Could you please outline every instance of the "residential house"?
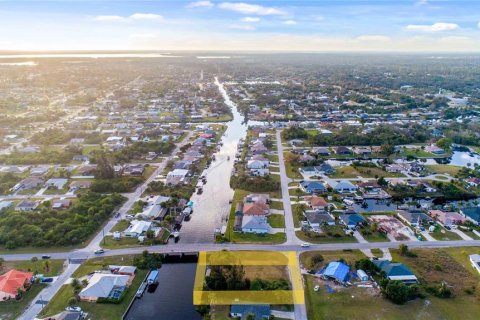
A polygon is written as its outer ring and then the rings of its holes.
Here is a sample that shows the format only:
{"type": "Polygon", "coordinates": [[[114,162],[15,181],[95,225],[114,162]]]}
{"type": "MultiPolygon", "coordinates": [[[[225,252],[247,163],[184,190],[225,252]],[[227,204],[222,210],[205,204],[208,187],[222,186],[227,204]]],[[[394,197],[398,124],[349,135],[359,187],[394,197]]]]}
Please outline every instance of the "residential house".
{"type": "Polygon", "coordinates": [[[13,201],[2,200],[1,202],[0,200],[0,211],[2,211],[2,210],[11,208],[13,205],[13,201]]]}
{"type": "Polygon", "coordinates": [[[166,179],[166,183],[169,185],[173,185],[184,184],[188,183],[188,179],[192,174],[189,170],[181,169],[173,169],[175,170],[169,172],[167,175],[166,179]]]}
{"type": "Polygon", "coordinates": [[[335,183],[332,187],[336,192],[341,193],[352,193],[356,191],[357,191],[357,187],[347,180],[343,180],[335,183]]]}
{"type": "Polygon", "coordinates": [[[350,155],[352,154],[352,150],[349,148],[344,146],[340,146],[335,149],[336,154],[341,155],[350,155]]]}
{"type": "Polygon", "coordinates": [[[123,169],[123,175],[128,176],[142,176],[145,170],[145,165],[141,164],[127,164],[123,169]]]}
{"type": "Polygon", "coordinates": [[[378,267],[385,273],[385,277],[390,280],[400,281],[406,284],[414,284],[418,282],[417,278],[414,274],[408,267],[401,263],[393,263],[387,260],[373,260],[373,263],[378,267]]]}
{"type": "Polygon", "coordinates": [[[64,178],[52,178],[46,181],[45,186],[52,189],[56,189],[60,190],[63,189],[68,182],[68,179],[64,178]]]}
{"type": "Polygon", "coordinates": [[[30,284],[33,274],[32,272],[24,272],[13,269],[0,276],[0,302],[10,299],[14,299],[17,295],[18,290],[25,291],[25,285],[30,284]]]}
{"type": "Polygon", "coordinates": [[[467,219],[478,225],[480,224],[480,207],[469,207],[467,208],[462,208],[460,211],[467,219]]]}
{"type": "Polygon", "coordinates": [[[122,232],[123,236],[128,237],[132,237],[139,238],[137,237],[144,235],[151,227],[153,222],[141,220],[132,220],[127,228],[122,232]]]}
{"type": "Polygon", "coordinates": [[[473,267],[480,273],[480,254],[473,254],[469,256],[469,259],[473,267]]]}
{"type": "Polygon", "coordinates": [[[339,261],[335,261],[329,263],[326,268],[318,273],[321,276],[326,279],[330,279],[342,284],[346,283],[349,279],[350,267],[347,265],[339,261]]]}
{"type": "Polygon", "coordinates": [[[28,200],[26,199],[21,201],[16,205],[15,210],[18,211],[32,211],[36,209],[38,207],[39,203],[36,201],[28,200]]]}
{"type": "Polygon", "coordinates": [[[480,184],[480,178],[475,177],[473,178],[467,179],[467,184],[472,187],[478,187],[480,184]]]}
{"type": "Polygon", "coordinates": [[[349,229],[352,230],[356,229],[359,225],[366,223],[366,219],[362,216],[358,214],[354,213],[352,214],[343,214],[339,216],[340,221],[349,229]]]}
{"type": "Polygon", "coordinates": [[[171,199],[170,197],[158,196],[151,196],[141,200],[147,203],[143,208],[142,212],[136,214],[136,218],[151,219],[155,219],[162,220],[168,212],[168,208],[165,208],[161,205],[171,199]]]}
{"type": "Polygon", "coordinates": [[[303,192],[312,194],[315,193],[315,194],[324,193],[328,190],[326,188],[321,182],[315,181],[301,181],[300,180],[299,185],[300,188],[303,192]]]}
{"type": "Polygon", "coordinates": [[[324,225],[328,225],[332,226],[335,225],[335,220],[331,215],[324,211],[320,211],[308,210],[304,212],[304,214],[307,220],[308,224],[312,229],[317,231],[321,230],[321,226],[324,225]]]}
{"type": "Polygon", "coordinates": [[[116,299],[120,298],[121,294],[127,287],[130,281],[130,277],[126,275],[120,275],[101,273],[94,273],[88,280],[88,284],[79,294],[80,300],[90,302],[96,302],[100,298],[109,298],[116,299]]]}
{"type": "Polygon", "coordinates": [[[230,308],[230,317],[234,318],[238,318],[242,320],[245,320],[249,318],[249,316],[253,316],[253,319],[257,320],[268,319],[271,313],[269,305],[263,305],[259,304],[249,305],[233,304],[230,308]]]}
{"type": "Polygon", "coordinates": [[[65,209],[69,208],[71,204],[71,200],[67,199],[57,199],[52,202],[52,209],[65,209]]]}
{"type": "Polygon", "coordinates": [[[304,197],[304,199],[309,207],[314,210],[319,210],[323,211],[327,210],[327,209],[329,205],[327,201],[322,197],[315,196],[311,196],[309,197],[304,197]]]}
{"type": "Polygon", "coordinates": [[[72,189],[76,190],[83,189],[88,189],[92,185],[92,181],[86,180],[77,180],[72,182],[71,182],[69,186],[71,190],[72,189]]]}
{"type": "Polygon", "coordinates": [[[250,169],[263,169],[268,168],[269,164],[269,162],[268,160],[262,161],[264,160],[249,160],[247,163],[247,168],[250,169]]]}
{"type": "Polygon", "coordinates": [[[397,216],[402,220],[408,224],[414,227],[419,227],[427,223],[433,222],[432,218],[426,214],[420,211],[413,211],[397,210],[397,216]]]}
{"type": "Polygon", "coordinates": [[[246,233],[250,233],[263,234],[268,233],[270,227],[265,216],[253,215],[249,215],[245,214],[243,217],[241,227],[241,231],[246,233]]]}
{"type": "Polygon", "coordinates": [[[429,213],[430,216],[441,223],[442,224],[446,226],[449,226],[461,224],[465,222],[466,218],[460,214],[456,212],[448,212],[440,210],[430,210],[429,213]]]}
{"type": "Polygon", "coordinates": [[[30,189],[34,189],[42,186],[44,182],[43,181],[42,179],[34,177],[28,177],[30,178],[26,178],[17,183],[12,189],[14,191],[25,190],[30,189]]]}
{"type": "Polygon", "coordinates": [[[46,174],[49,170],[49,167],[47,166],[35,166],[37,167],[32,167],[30,170],[30,174],[34,176],[42,176],[46,174]]]}
{"type": "Polygon", "coordinates": [[[313,149],[313,154],[315,154],[319,156],[329,156],[330,154],[330,152],[328,148],[322,147],[317,148],[313,149]]]}
{"type": "Polygon", "coordinates": [[[370,147],[355,147],[353,150],[354,153],[359,156],[364,157],[370,157],[372,155],[372,151],[370,147]]]}
{"type": "Polygon", "coordinates": [[[269,214],[269,207],[267,204],[255,202],[248,202],[243,204],[243,215],[258,216],[264,216],[269,214]]]}
{"type": "Polygon", "coordinates": [[[445,152],[445,150],[441,148],[434,144],[433,144],[426,146],[425,149],[428,152],[435,154],[444,154],[445,152]]]}

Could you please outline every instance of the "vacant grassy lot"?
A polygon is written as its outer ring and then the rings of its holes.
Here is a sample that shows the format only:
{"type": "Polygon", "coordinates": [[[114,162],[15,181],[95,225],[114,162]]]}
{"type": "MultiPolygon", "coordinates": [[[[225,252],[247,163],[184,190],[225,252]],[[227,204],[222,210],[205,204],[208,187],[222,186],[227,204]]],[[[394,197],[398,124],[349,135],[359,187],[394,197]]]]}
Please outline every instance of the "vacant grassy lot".
{"type": "Polygon", "coordinates": [[[447,299],[429,298],[425,300],[418,299],[410,302],[404,305],[396,305],[378,295],[370,293],[367,289],[353,287],[340,289],[333,293],[327,293],[324,287],[320,288],[319,292],[314,292],[313,288],[317,283],[315,278],[311,276],[305,276],[305,290],[308,318],[310,320],[337,319],[342,320],[346,319],[365,320],[377,319],[388,320],[420,319],[425,320],[435,320],[440,319],[445,320],[454,319],[458,319],[461,313],[461,320],[472,320],[476,319],[480,310],[480,305],[468,299],[459,298],[447,299]]]}
{"type": "Polygon", "coordinates": [[[304,265],[307,259],[315,255],[320,254],[324,259],[320,266],[327,264],[332,261],[337,261],[343,259],[349,264],[354,264],[358,260],[366,257],[361,251],[357,250],[344,250],[342,251],[314,251],[302,252],[300,255],[300,263],[304,265]]]}
{"type": "Polygon", "coordinates": [[[12,269],[15,269],[28,272],[32,272],[45,275],[46,276],[55,276],[60,274],[63,269],[64,260],[44,260],[40,259],[34,262],[30,261],[5,261],[0,269],[0,273],[4,273],[12,269]],[[45,261],[49,261],[48,264],[48,269],[46,268],[47,266],[45,261]]]}
{"type": "Polygon", "coordinates": [[[299,169],[299,167],[298,165],[294,165],[291,163],[287,161],[283,161],[285,162],[285,165],[286,173],[289,178],[296,179],[303,179],[303,177],[300,173],[298,169],[299,169]]]}
{"type": "Polygon", "coordinates": [[[251,280],[258,278],[266,280],[284,279],[289,281],[289,274],[286,266],[244,266],[245,276],[251,280]]]}
{"type": "Polygon", "coordinates": [[[280,214],[272,214],[267,217],[268,222],[272,228],[285,228],[285,224],[284,215],[280,214]]]}
{"type": "MultiPolygon", "coordinates": [[[[325,233],[319,234],[310,233],[302,231],[296,231],[296,235],[300,240],[308,242],[317,244],[326,243],[353,243],[358,242],[356,238],[352,236],[346,235],[343,231],[340,226],[327,227],[332,231],[332,236],[325,233]],[[336,233],[339,236],[334,236],[336,233]]],[[[321,227],[324,228],[326,227],[321,227]]]]}
{"type": "Polygon", "coordinates": [[[17,319],[27,307],[31,302],[40,292],[46,285],[44,284],[34,284],[30,289],[30,290],[25,293],[21,300],[17,301],[4,301],[0,302],[0,319],[5,320],[10,320],[17,319]]]}
{"type": "Polygon", "coordinates": [[[388,242],[390,241],[386,234],[381,232],[374,232],[367,235],[363,235],[364,238],[369,242],[388,242]]]}
{"type": "MultiPolygon", "coordinates": [[[[322,285],[319,292],[314,292],[313,287],[319,283],[317,279],[311,276],[305,276],[305,291],[308,315],[308,319],[366,319],[390,319],[394,320],[413,319],[424,319],[428,320],[441,319],[462,319],[469,320],[477,319],[480,311],[479,296],[478,288],[473,295],[466,294],[464,290],[473,286],[478,286],[480,275],[469,265],[468,255],[480,251],[480,248],[450,248],[446,249],[424,249],[412,250],[417,254],[417,258],[399,256],[398,250],[392,250],[393,260],[406,263],[420,279],[430,284],[438,284],[444,280],[451,287],[455,297],[448,299],[441,299],[429,296],[425,299],[417,299],[404,305],[396,305],[384,299],[380,295],[373,293],[366,289],[353,287],[337,289],[335,293],[327,293],[322,285]]],[[[324,263],[343,258],[350,264],[364,256],[359,251],[343,252],[336,252],[312,252],[302,253],[300,257],[302,264],[309,256],[320,253],[324,258],[324,263]]]]}
{"type": "Polygon", "coordinates": [[[430,165],[426,166],[432,173],[443,174],[450,174],[448,175],[454,176],[459,172],[461,168],[460,166],[447,165],[441,164],[437,164],[439,165],[430,165]]]}
{"type": "Polygon", "coordinates": [[[281,201],[271,201],[270,203],[270,207],[271,209],[282,210],[284,209],[283,202],[281,201]]]}
{"type": "Polygon", "coordinates": [[[335,173],[329,176],[332,178],[338,179],[336,178],[355,178],[361,175],[356,169],[350,166],[342,166],[344,167],[340,167],[336,168],[335,173]]]}

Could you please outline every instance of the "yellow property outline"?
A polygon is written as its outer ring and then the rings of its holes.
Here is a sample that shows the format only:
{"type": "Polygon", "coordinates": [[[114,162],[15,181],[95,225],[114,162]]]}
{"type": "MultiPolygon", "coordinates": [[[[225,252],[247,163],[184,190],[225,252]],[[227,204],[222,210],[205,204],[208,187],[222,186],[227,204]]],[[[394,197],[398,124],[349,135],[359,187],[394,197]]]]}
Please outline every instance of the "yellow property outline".
{"type": "Polygon", "coordinates": [[[222,305],[245,304],[266,304],[270,305],[287,304],[304,304],[305,302],[302,278],[295,252],[269,251],[224,251],[210,252],[200,251],[199,255],[194,286],[193,297],[193,305],[222,305]],[[203,288],[207,266],[210,265],[233,265],[256,266],[287,266],[289,271],[292,290],[250,291],[204,291],[203,288]]]}

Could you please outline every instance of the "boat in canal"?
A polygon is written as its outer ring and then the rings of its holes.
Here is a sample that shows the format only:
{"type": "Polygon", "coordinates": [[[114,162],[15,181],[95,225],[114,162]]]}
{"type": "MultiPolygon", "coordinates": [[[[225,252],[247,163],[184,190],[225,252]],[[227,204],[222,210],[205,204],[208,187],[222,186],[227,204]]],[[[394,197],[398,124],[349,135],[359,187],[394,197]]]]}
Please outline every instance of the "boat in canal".
{"type": "Polygon", "coordinates": [[[151,270],[147,278],[147,284],[150,285],[155,283],[159,281],[157,280],[159,272],[158,270],[157,270],[151,270]]]}

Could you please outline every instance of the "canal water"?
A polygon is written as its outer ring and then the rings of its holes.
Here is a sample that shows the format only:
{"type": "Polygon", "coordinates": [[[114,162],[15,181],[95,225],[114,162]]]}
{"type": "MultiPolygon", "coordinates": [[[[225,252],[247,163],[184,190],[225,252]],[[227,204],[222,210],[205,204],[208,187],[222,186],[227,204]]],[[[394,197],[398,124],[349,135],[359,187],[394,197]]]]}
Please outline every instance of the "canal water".
{"type": "Polygon", "coordinates": [[[233,198],[234,191],[230,188],[229,183],[238,143],[240,139],[246,136],[247,125],[243,121],[242,117],[239,113],[235,104],[230,99],[223,85],[216,79],[215,83],[219,89],[225,103],[231,108],[233,116],[233,120],[227,123],[227,129],[221,141],[223,144],[219,151],[214,155],[216,159],[207,170],[206,178],[207,182],[201,195],[194,194],[191,199],[193,203],[193,213],[190,220],[183,223],[181,231],[180,242],[197,243],[213,242],[214,238],[214,230],[222,225],[226,223],[230,208],[229,200],[233,198]],[[226,159],[230,156],[230,160],[226,159]]]}
{"type": "Polygon", "coordinates": [[[193,305],[193,290],[197,263],[172,263],[174,264],[164,263],[159,271],[158,280],[159,284],[154,292],[145,291],[141,299],[136,299],[124,319],[125,320],[155,320],[159,319],[166,320],[178,320],[183,319],[200,320],[202,318],[193,305]]]}
{"type": "Polygon", "coordinates": [[[240,139],[246,137],[247,126],[242,116],[238,111],[236,104],[230,99],[222,83],[215,77],[215,82],[224,100],[224,103],[231,108],[233,116],[233,120],[227,123],[227,129],[221,141],[223,144],[219,151],[214,155],[216,159],[207,170],[206,178],[207,182],[201,195],[194,194],[191,198],[193,205],[193,213],[190,220],[184,222],[180,231],[180,238],[179,242],[188,243],[211,243],[214,239],[214,230],[226,224],[226,220],[230,210],[229,200],[233,198],[234,191],[230,188],[229,183],[238,143],[240,139]],[[231,160],[226,160],[228,156],[231,160]]]}

